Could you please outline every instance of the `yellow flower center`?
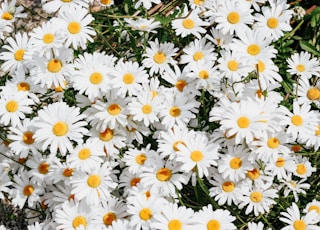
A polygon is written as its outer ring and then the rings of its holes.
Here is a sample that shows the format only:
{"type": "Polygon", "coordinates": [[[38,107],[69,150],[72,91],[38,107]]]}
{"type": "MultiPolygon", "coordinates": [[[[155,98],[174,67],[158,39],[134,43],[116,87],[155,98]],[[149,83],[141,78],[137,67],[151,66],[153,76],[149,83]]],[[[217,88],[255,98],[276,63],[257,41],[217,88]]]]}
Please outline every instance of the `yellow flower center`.
{"type": "Polygon", "coordinates": [[[113,130],[112,130],[108,128],[105,130],[105,131],[100,133],[99,135],[99,139],[103,141],[111,141],[109,140],[113,139],[113,130]]]}
{"type": "Polygon", "coordinates": [[[260,47],[256,44],[253,44],[249,45],[247,49],[247,53],[253,56],[255,56],[259,54],[260,52],[260,47]]]}
{"type": "Polygon", "coordinates": [[[151,113],[153,109],[152,106],[151,106],[148,104],[144,105],[143,104],[142,111],[145,115],[146,114],[150,114],[151,113]]]}
{"type": "Polygon", "coordinates": [[[115,214],[116,213],[110,212],[106,214],[103,216],[103,221],[106,226],[108,226],[112,225],[112,222],[116,220],[117,220],[117,218],[115,214]]]}
{"type": "Polygon", "coordinates": [[[168,230],[182,230],[182,222],[180,220],[174,219],[170,221],[169,220],[168,226],[168,230]]]}
{"type": "Polygon", "coordinates": [[[81,149],[78,153],[78,155],[79,159],[84,160],[88,159],[91,155],[91,150],[87,148],[85,148],[81,149]]]}
{"type": "Polygon", "coordinates": [[[87,183],[89,187],[93,188],[97,188],[101,183],[101,179],[99,175],[93,174],[94,175],[90,175],[87,180],[87,183]]]}
{"type": "Polygon", "coordinates": [[[272,149],[273,149],[277,148],[280,144],[279,139],[278,139],[274,137],[270,138],[269,138],[267,142],[267,146],[272,149]]]}
{"type": "Polygon", "coordinates": [[[198,6],[203,4],[205,1],[206,0],[194,0],[194,2],[193,0],[194,4],[198,6]]]}
{"type": "Polygon", "coordinates": [[[133,178],[130,182],[131,187],[133,187],[137,186],[138,182],[139,184],[141,180],[140,178],[133,178]]]}
{"type": "Polygon", "coordinates": [[[183,141],[179,140],[177,142],[176,140],[173,144],[173,146],[172,146],[174,151],[179,151],[178,144],[183,144],[185,147],[186,145],[183,141]]]}
{"type": "Polygon", "coordinates": [[[305,66],[302,64],[300,64],[296,66],[296,70],[299,72],[304,72],[305,70],[305,66]]]}
{"type": "Polygon", "coordinates": [[[90,75],[90,79],[89,79],[91,83],[96,85],[101,83],[103,79],[103,75],[102,74],[98,72],[95,72],[90,75]]]}
{"type": "Polygon", "coordinates": [[[257,192],[253,192],[250,194],[250,198],[252,202],[256,203],[260,202],[263,198],[263,196],[261,192],[255,191],[257,192]]]}
{"type": "Polygon", "coordinates": [[[48,71],[52,73],[56,73],[60,71],[62,67],[62,63],[61,61],[56,59],[53,59],[49,61],[47,65],[47,67],[48,71]]]}
{"type": "Polygon", "coordinates": [[[117,104],[111,104],[108,108],[108,110],[109,114],[114,116],[118,115],[121,111],[121,107],[117,104]]]}
{"type": "Polygon", "coordinates": [[[17,111],[19,106],[17,102],[13,100],[9,100],[11,101],[8,101],[6,105],[6,109],[7,111],[13,113],[11,112],[15,112],[17,111]]]}
{"type": "Polygon", "coordinates": [[[47,162],[42,162],[38,167],[38,169],[39,173],[43,174],[47,174],[49,170],[50,167],[49,164],[45,163],[47,162]]]}
{"type": "Polygon", "coordinates": [[[314,210],[319,214],[320,214],[320,207],[316,205],[312,205],[308,208],[308,212],[310,212],[314,210]]]}
{"type": "Polygon", "coordinates": [[[203,59],[204,56],[202,52],[198,51],[199,52],[195,52],[193,56],[194,61],[198,61],[202,59],[203,59]]]}
{"type": "Polygon", "coordinates": [[[100,3],[106,5],[107,5],[111,4],[111,0],[100,0],[100,3]]]}
{"type": "Polygon", "coordinates": [[[293,115],[295,116],[292,116],[291,121],[293,125],[297,126],[301,126],[303,124],[303,120],[301,116],[297,115],[293,115]]]}
{"type": "Polygon", "coordinates": [[[238,62],[234,60],[229,60],[227,65],[229,70],[234,71],[236,71],[238,68],[238,62]]]}
{"type": "Polygon", "coordinates": [[[4,12],[1,17],[2,19],[7,20],[11,20],[13,17],[13,15],[8,12],[4,12]]]}
{"type": "Polygon", "coordinates": [[[257,65],[257,71],[261,73],[265,71],[265,66],[264,61],[263,63],[260,59],[257,65]]]}
{"type": "Polygon", "coordinates": [[[73,175],[74,169],[70,168],[65,168],[63,172],[63,175],[66,177],[71,177],[73,175]]]}
{"type": "Polygon", "coordinates": [[[141,153],[142,154],[137,155],[135,159],[136,163],[140,165],[143,165],[144,163],[147,159],[146,155],[141,153]]]}
{"type": "Polygon", "coordinates": [[[164,63],[166,61],[166,57],[165,53],[161,52],[157,52],[156,55],[155,53],[153,58],[155,63],[160,64],[164,63]]]}
{"type": "Polygon", "coordinates": [[[53,133],[57,136],[61,136],[65,135],[68,131],[68,125],[64,122],[57,122],[53,127],[52,129],[53,133]]]}
{"type": "Polygon", "coordinates": [[[242,165],[242,161],[239,157],[235,157],[231,159],[229,165],[230,163],[230,167],[233,169],[239,169],[242,165]]]}
{"type": "Polygon", "coordinates": [[[171,107],[169,112],[172,117],[176,117],[180,116],[181,111],[179,107],[178,107],[175,106],[171,107]]]}
{"type": "Polygon", "coordinates": [[[294,230],[306,230],[307,228],[306,223],[302,220],[296,220],[296,222],[295,220],[293,224],[294,230]]]}
{"type": "Polygon", "coordinates": [[[182,92],[184,88],[187,84],[188,83],[184,80],[178,80],[176,84],[176,88],[181,92],[182,92]]]}
{"type": "Polygon", "coordinates": [[[33,132],[29,131],[27,131],[23,133],[23,137],[22,138],[24,143],[28,145],[30,145],[34,143],[33,134],[33,132]]]}
{"type": "Polygon", "coordinates": [[[130,73],[126,73],[123,77],[123,82],[126,84],[132,84],[133,83],[135,78],[134,79],[134,75],[130,73]]]}
{"type": "Polygon", "coordinates": [[[320,125],[318,125],[317,130],[315,132],[315,136],[320,136],[320,125]]]}
{"type": "Polygon", "coordinates": [[[261,98],[263,95],[263,93],[259,88],[256,92],[256,95],[259,97],[257,98],[261,98]]]}
{"type": "Polygon", "coordinates": [[[60,0],[63,2],[72,2],[74,0],[60,0]]]}
{"type": "Polygon", "coordinates": [[[21,82],[17,84],[18,91],[29,91],[30,89],[30,85],[27,83],[25,82],[21,82]]]}
{"type": "Polygon", "coordinates": [[[210,220],[207,224],[207,230],[219,230],[221,229],[221,225],[219,221],[214,219],[210,220]]]}
{"type": "Polygon", "coordinates": [[[195,27],[195,24],[193,20],[188,18],[189,19],[184,19],[182,23],[183,27],[186,29],[191,29],[195,27]]]}
{"type": "Polygon", "coordinates": [[[247,117],[243,116],[242,115],[239,119],[238,117],[237,123],[240,128],[248,128],[250,125],[250,121],[247,117]]]}
{"type": "Polygon", "coordinates": [[[196,151],[192,151],[190,155],[190,158],[193,160],[191,161],[197,162],[201,161],[203,158],[203,153],[201,151],[195,150],[196,151]]]}
{"type": "Polygon", "coordinates": [[[277,167],[283,167],[285,164],[285,159],[284,159],[280,157],[279,157],[276,162],[277,163],[275,163],[277,167]]]}
{"type": "Polygon", "coordinates": [[[26,186],[25,186],[23,190],[23,194],[26,196],[28,196],[32,195],[33,191],[34,191],[34,187],[32,185],[28,185],[26,186]]]}
{"type": "Polygon", "coordinates": [[[235,184],[231,181],[227,181],[223,183],[222,186],[223,191],[228,192],[232,192],[234,190],[235,186],[235,184]]]}
{"type": "Polygon", "coordinates": [[[260,177],[260,174],[258,169],[256,168],[252,169],[254,170],[250,170],[247,172],[247,176],[252,180],[254,180],[260,177]]]}
{"type": "Polygon", "coordinates": [[[144,208],[142,209],[141,209],[139,213],[139,217],[143,220],[146,221],[152,218],[152,214],[153,215],[151,210],[148,208],[144,208]]]}
{"type": "Polygon", "coordinates": [[[81,30],[81,26],[79,22],[76,22],[74,21],[69,23],[67,28],[70,33],[73,34],[78,34],[81,30]]]}
{"type": "Polygon", "coordinates": [[[296,168],[296,172],[300,175],[304,175],[307,171],[307,169],[305,165],[306,164],[297,164],[296,168]]]}
{"type": "Polygon", "coordinates": [[[77,216],[73,219],[72,224],[73,228],[75,229],[82,225],[85,227],[87,226],[87,222],[85,217],[83,216],[77,216]]]}
{"type": "Polygon", "coordinates": [[[14,57],[16,61],[22,61],[24,56],[25,50],[24,49],[20,49],[16,51],[14,55],[14,57]]]}
{"type": "Polygon", "coordinates": [[[277,18],[272,17],[268,19],[267,22],[267,26],[272,29],[273,29],[277,28],[279,23],[277,18]]]}
{"type": "Polygon", "coordinates": [[[209,75],[208,71],[204,70],[201,70],[199,73],[199,77],[202,79],[206,79],[210,76],[209,75]]]}
{"type": "Polygon", "coordinates": [[[231,24],[235,24],[239,23],[240,19],[240,15],[236,12],[230,12],[227,17],[228,22],[231,24]]]}
{"type": "Polygon", "coordinates": [[[320,90],[318,88],[312,87],[309,89],[308,88],[307,94],[307,98],[310,100],[316,100],[320,99],[320,90]]]}
{"type": "Polygon", "coordinates": [[[172,173],[170,169],[166,168],[162,168],[158,170],[156,174],[157,179],[160,181],[166,181],[170,180],[172,173]]]}
{"type": "Polygon", "coordinates": [[[42,36],[44,37],[42,39],[45,44],[49,44],[53,42],[55,37],[54,36],[53,34],[49,33],[46,34],[42,36]]]}
{"type": "Polygon", "coordinates": [[[293,152],[297,152],[301,151],[301,146],[299,145],[293,145],[291,148],[291,149],[293,152]]]}

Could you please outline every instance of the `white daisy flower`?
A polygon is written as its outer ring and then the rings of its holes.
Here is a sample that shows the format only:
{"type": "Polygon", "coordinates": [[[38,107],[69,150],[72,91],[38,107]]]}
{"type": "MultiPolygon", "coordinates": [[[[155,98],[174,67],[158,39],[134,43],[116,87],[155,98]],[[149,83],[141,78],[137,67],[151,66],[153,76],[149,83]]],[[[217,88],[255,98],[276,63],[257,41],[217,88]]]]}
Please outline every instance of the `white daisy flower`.
{"type": "Polygon", "coordinates": [[[264,37],[271,36],[274,42],[284,35],[284,32],[289,31],[292,29],[290,25],[290,20],[292,16],[293,12],[292,10],[287,10],[284,4],[278,4],[274,1],[270,1],[270,6],[263,6],[261,9],[261,14],[259,13],[254,15],[255,21],[255,29],[261,31],[262,36],[266,36],[264,37]]]}
{"type": "Polygon", "coordinates": [[[311,163],[307,157],[298,156],[295,158],[296,164],[294,174],[296,176],[300,178],[307,178],[311,176],[312,174],[313,173],[317,171],[317,169],[311,165],[311,163]]]}
{"type": "Polygon", "coordinates": [[[252,63],[253,65],[257,64],[260,60],[270,59],[275,57],[277,50],[272,46],[270,46],[271,41],[271,37],[265,37],[261,36],[260,32],[255,30],[247,29],[245,30],[241,30],[238,34],[239,39],[233,39],[233,41],[229,46],[229,47],[232,51],[236,53],[249,63],[252,63]]]}
{"type": "Polygon", "coordinates": [[[313,135],[316,130],[316,124],[318,123],[319,119],[318,117],[314,116],[314,112],[311,109],[311,105],[305,103],[301,105],[299,105],[295,100],[293,103],[293,110],[291,113],[286,107],[282,106],[281,109],[283,110],[283,114],[282,118],[279,123],[281,125],[286,125],[288,126],[285,131],[289,136],[292,140],[296,140],[297,138],[298,137],[306,135],[313,135]]]}
{"type": "Polygon", "coordinates": [[[295,160],[295,156],[294,158],[291,154],[287,155],[284,155],[280,154],[276,160],[272,160],[267,163],[266,166],[265,170],[266,172],[270,172],[271,175],[276,176],[277,179],[279,180],[288,178],[289,174],[293,173],[295,169],[296,165],[295,160]]]}
{"type": "Polygon", "coordinates": [[[214,51],[214,50],[213,46],[211,42],[207,42],[205,38],[200,38],[202,39],[196,39],[191,42],[183,49],[183,53],[180,58],[180,64],[188,64],[200,61],[201,60],[205,60],[210,62],[214,62],[216,60],[217,56],[217,55],[214,51]]]}
{"type": "Polygon", "coordinates": [[[195,221],[198,222],[199,226],[197,229],[217,229],[217,228],[221,230],[235,230],[236,226],[232,222],[236,220],[237,219],[233,216],[231,214],[228,210],[221,209],[217,209],[213,210],[212,204],[208,204],[210,205],[204,206],[196,213],[195,221]]]}
{"type": "Polygon", "coordinates": [[[198,108],[200,104],[195,98],[189,98],[185,96],[183,95],[185,94],[179,94],[173,95],[169,93],[165,94],[165,99],[160,109],[159,116],[161,120],[161,123],[167,128],[172,128],[175,124],[181,126],[185,126],[192,119],[196,117],[196,113],[198,112],[198,108]]]}
{"type": "Polygon", "coordinates": [[[153,4],[157,4],[161,3],[161,0],[135,0],[135,4],[134,6],[136,9],[140,7],[141,6],[146,9],[147,9],[147,10],[151,8],[153,4]]]}
{"type": "Polygon", "coordinates": [[[41,202],[40,195],[44,194],[44,190],[42,186],[36,184],[31,182],[30,180],[30,176],[31,176],[28,172],[21,170],[21,171],[14,175],[13,180],[14,178],[13,188],[10,192],[9,196],[12,200],[12,204],[16,207],[19,207],[20,209],[24,207],[25,203],[27,203],[28,207],[35,207],[35,203],[41,202]]]}
{"type": "Polygon", "coordinates": [[[314,211],[317,213],[317,219],[319,223],[320,219],[320,201],[319,201],[315,199],[314,199],[306,205],[303,211],[303,213],[308,213],[314,211]]]}
{"type": "Polygon", "coordinates": [[[249,193],[244,194],[244,197],[242,201],[238,206],[241,209],[246,206],[247,206],[246,211],[245,210],[246,215],[252,212],[253,212],[255,216],[259,216],[259,214],[263,214],[269,212],[270,209],[272,205],[276,204],[275,200],[274,199],[278,197],[278,191],[269,187],[265,186],[258,186],[260,187],[252,188],[250,189],[249,193]]]}
{"type": "Polygon", "coordinates": [[[175,64],[174,69],[175,70],[169,69],[165,71],[164,71],[161,77],[169,83],[173,85],[174,93],[175,94],[176,94],[180,93],[185,95],[186,96],[195,97],[196,95],[200,95],[200,91],[196,89],[196,79],[190,78],[188,75],[189,72],[188,67],[183,68],[182,72],[179,67],[175,64]]]}
{"type": "Polygon", "coordinates": [[[120,59],[113,70],[112,69],[111,76],[112,74],[113,78],[111,81],[112,89],[114,89],[119,97],[123,98],[127,95],[131,96],[134,95],[138,95],[139,91],[142,91],[142,85],[140,84],[147,83],[148,81],[148,77],[149,77],[146,71],[142,66],[141,68],[137,62],[128,61],[124,62],[123,59],[120,59]]]}
{"type": "Polygon", "coordinates": [[[108,93],[111,88],[111,80],[112,78],[110,73],[113,68],[115,60],[113,56],[103,53],[95,51],[91,54],[86,52],[75,59],[74,64],[75,69],[71,75],[70,79],[74,88],[79,91],[80,94],[84,93],[88,97],[90,101],[94,101],[97,98],[102,98],[102,95],[108,93]]]}
{"type": "Polygon", "coordinates": [[[315,125],[316,129],[313,135],[304,135],[298,138],[298,141],[301,143],[305,143],[305,145],[309,148],[313,148],[315,152],[316,151],[320,148],[320,123],[319,121],[317,125],[315,125]]]}
{"type": "Polygon", "coordinates": [[[154,216],[162,210],[159,208],[168,203],[164,199],[155,197],[151,197],[148,199],[144,199],[140,197],[137,197],[132,203],[128,204],[127,209],[128,215],[129,213],[130,220],[129,224],[131,229],[139,229],[146,230],[151,229],[150,225],[154,222],[154,216]]]}
{"type": "Polygon", "coordinates": [[[178,207],[177,203],[169,203],[166,205],[164,205],[160,207],[159,206],[160,212],[155,215],[154,217],[155,221],[151,224],[151,228],[156,229],[177,229],[190,230],[194,229],[195,226],[193,218],[194,216],[194,211],[190,208],[188,208],[184,206],[178,207]]]}
{"type": "Polygon", "coordinates": [[[98,214],[95,218],[100,221],[98,226],[102,229],[106,228],[108,229],[112,226],[113,226],[115,222],[124,218],[128,215],[127,210],[127,205],[121,200],[113,196],[112,196],[106,200],[103,200],[99,208],[98,214]]]}
{"type": "Polygon", "coordinates": [[[13,90],[9,88],[4,88],[0,94],[0,123],[4,125],[9,125],[9,124],[14,127],[18,126],[23,118],[24,119],[25,119],[27,114],[31,114],[33,109],[30,107],[34,104],[33,100],[32,100],[28,98],[28,92],[20,91],[13,90]]]}
{"type": "Polygon", "coordinates": [[[29,51],[30,47],[29,37],[28,37],[27,33],[18,33],[13,37],[11,37],[7,38],[7,40],[8,44],[2,46],[3,51],[1,52],[0,56],[0,60],[4,61],[1,66],[2,70],[6,72],[9,71],[11,75],[13,73],[18,69],[23,69],[25,73],[26,72],[29,61],[25,59],[25,54],[29,51]]]}
{"type": "Polygon", "coordinates": [[[249,153],[248,149],[241,145],[237,145],[239,146],[230,146],[225,150],[221,150],[225,153],[218,154],[220,155],[220,159],[218,161],[218,171],[222,174],[224,178],[228,178],[233,181],[240,181],[240,180],[245,178],[246,176],[246,172],[253,169],[253,165],[249,161],[248,159],[249,153]]]}
{"type": "Polygon", "coordinates": [[[222,33],[222,29],[213,28],[213,26],[210,30],[210,32],[205,35],[206,38],[218,47],[224,48],[222,49],[228,48],[228,46],[232,41],[233,37],[234,36],[229,33],[226,34],[222,33]]]}
{"type": "Polygon", "coordinates": [[[158,21],[154,21],[156,20],[153,18],[144,18],[140,17],[136,19],[126,18],[124,20],[128,25],[130,27],[134,30],[142,31],[140,33],[140,35],[143,35],[144,32],[153,33],[157,33],[156,29],[160,27],[161,25],[162,24],[158,21]]]}
{"type": "Polygon", "coordinates": [[[180,190],[183,188],[183,184],[187,184],[189,178],[186,174],[179,172],[179,165],[170,162],[166,162],[163,160],[158,160],[153,162],[151,166],[143,168],[141,174],[140,173],[141,180],[140,182],[143,187],[149,188],[151,193],[160,193],[160,196],[171,197],[177,198],[176,190],[180,190]]]}
{"type": "Polygon", "coordinates": [[[108,96],[107,102],[100,100],[95,101],[87,111],[88,115],[88,120],[90,124],[98,129],[98,130],[102,131],[108,128],[113,129],[118,126],[126,127],[127,123],[128,125],[127,116],[128,115],[127,106],[128,98],[123,99],[116,96],[116,92],[114,89],[108,96]]]}
{"type": "Polygon", "coordinates": [[[289,194],[292,193],[294,198],[295,202],[299,202],[299,198],[298,194],[301,194],[306,195],[306,191],[310,188],[311,185],[308,183],[303,183],[306,182],[307,178],[296,180],[292,179],[292,174],[289,174],[287,178],[285,178],[282,180],[280,180],[280,183],[279,190],[283,188],[284,188],[283,193],[283,194],[285,198],[288,197],[289,194]]]}
{"type": "Polygon", "coordinates": [[[65,88],[65,84],[71,74],[72,76],[73,69],[73,65],[70,63],[73,58],[73,53],[72,49],[67,49],[64,46],[56,50],[58,52],[54,53],[50,52],[45,56],[41,56],[41,57],[34,53],[32,64],[30,67],[30,76],[32,81],[36,84],[40,84],[40,87],[50,89],[52,86],[65,88]]]}
{"type": "Polygon", "coordinates": [[[182,11],[181,19],[174,19],[171,23],[172,27],[175,31],[176,35],[181,37],[183,38],[187,36],[192,34],[193,35],[199,39],[201,39],[201,34],[205,34],[206,30],[205,28],[202,28],[211,24],[207,22],[202,20],[199,16],[200,11],[199,9],[195,9],[189,12],[189,11],[187,7],[185,7],[183,13],[182,11]]]}
{"type": "Polygon", "coordinates": [[[1,3],[0,12],[0,17],[1,19],[11,23],[15,22],[18,19],[26,18],[27,16],[27,14],[26,13],[22,13],[25,7],[21,6],[16,7],[17,3],[17,1],[16,0],[12,0],[8,1],[9,0],[5,0],[1,3]]]}
{"type": "Polygon", "coordinates": [[[219,1],[218,9],[217,10],[214,14],[215,14],[215,19],[214,19],[217,24],[216,29],[221,29],[222,33],[227,34],[229,33],[232,34],[236,33],[237,34],[241,31],[245,31],[249,29],[249,25],[253,24],[253,16],[251,15],[252,11],[250,8],[250,4],[249,2],[245,2],[238,0],[234,0],[236,1],[219,1]]]}
{"type": "Polygon", "coordinates": [[[143,54],[144,59],[142,61],[143,66],[146,68],[150,68],[149,73],[152,76],[155,72],[155,74],[160,73],[160,74],[165,70],[169,69],[171,64],[172,65],[176,65],[176,61],[172,58],[177,54],[178,48],[174,48],[174,44],[169,42],[159,43],[158,39],[154,40],[156,41],[150,41],[148,46],[151,46],[146,48],[146,52],[147,53],[143,54]]]}
{"type": "Polygon", "coordinates": [[[300,104],[309,103],[309,104],[313,103],[317,106],[320,107],[320,82],[316,82],[313,86],[313,84],[310,84],[309,80],[305,78],[300,78],[298,82],[298,84],[294,84],[293,92],[297,92],[297,102],[300,104]]]}
{"type": "Polygon", "coordinates": [[[313,75],[318,76],[320,76],[320,63],[318,59],[316,58],[312,58],[310,53],[303,51],[301,52],[292,54],[290,58],[287,60],[288,66],[288,70],[286,71],[293,75],[297,75],[303,77],[301,78],[305,78],[310,79],[313,75]]]}
{"type": "Polygon", "coordinates": [[[71,9],[79,7],[82,7],[86,9],[88,8],[88,4],[90,0],[42,0],[42,7],[44,11],[50,14],[52,13],[61,12],[67,12],[67,14],[70,10],[71,9]]]}
{"type": "Polygon", "coordinates": [[[103,156],[105,156],[105,152],[100,148],[93,143],[91,142],[85,142],[87,143],[80,144],[75,147],[67,157],[66,161],[69,166],[69,167],[85,172],[89,172],[93,170],[98,167],[103,161],[103,156]]]}
{"type": "Polygon", "coordinates": [[[35,121],[28,118],[22,119],[22,123],[17,123],[19,124],[15,127],[11,126],[10,129],[11,133],[8,135],[8,139],[10,139],[11,143],[10,141],[9,147],[15,154],[22,158],[26,158],[29,154],[31,151],[34,155],[35,154],[39,151],[37,149],[40,147],[33,137],[36,130],[35,126],[34,125],[35,121]]]}
{"type": "Polygon", "coordinates": [[[152,92],[146,92],[142,91],[142,92],[138,94],[136,98],[135,98],[129,102],[128,106],[128,110],[134,121],[141,121],[147,127],[152,124],[159,121],[158,114],[161,106],[161,102],[160,98],[157,97],[153,98],[152,92]]]}
{"type": "Polygon", "coordinates": [[[70,183],[72,187],[72,193],[75,194],[75,198],[80,201],[85,200],[87,204],[92,205],[99,205],[100,201],[105,200],[111,197],[111,192],[116,188],[117,184],[114,180],[113,182],[112,170],[110,162],[105,162],[104,164],[87,173],[80,171],[75,171],[72,176],[70,183]]]}
{"type": "Polygon", "coordinates": [[[55,219],[56,224],[57,222],[57,228],[62,229],[68,230],[81,229],[94,229],[96,226],[97,222],[98,221],[93,218],[96,216],[96,212],[93,211],[92,207],[91,207],[85,202],[76,202],[72,200],[71,201],[63,203],[61,209],[56,209],[54,213],[55,219]]]}
{"type": "Polygon", "coordinates": [[[87,135],[88,131],[84,126],[86,126],[88,122],[82,121],[86,116],[80,113],[80,109],[75,107],[69,107],[66,103],[62,102],[56,102],[49,105],[38,111],[38,117],[36,121],[35,126],[39,129],[35,132],[34,137],[35,141],[41,142],[43,151],[47,149],[50,144],[50,152],[54,154],[59,150],[62,155],[66,155],[67,151],[73,151],[73,145],[72,141],[79,143],[83,143],[83,135],[87,135]]]}
{"type": "Polygon", "coordinates": [[[62,33],[61,32],[61,27],[59,27],[54,19],[48,21],[43,23],[39,26],[35,28],[29,33],[30,37],[30,41],[32,48],[32,52],[38,52],[39,56],[42,56],[44,53],[51,52],[51,49],[55,50],[63,46],[64,37],[62,33]]]}
{"type": "Polygon", "coordinates": [[[58,15],[59,23],[61,23],[61,27],[65,36],[65,46],[68,47],[72,46],[75,49],[81,48],[82,49],[86,49],[87,45],[87,42],[93,42],[93,38],[96,34],[95,30],[89,25],[94,19],[92,15],[88,14],[88,10],[79,6],[75,8],[69,8],[68,10],[60,12],[58,15]]]}
{"type": "Polygon", "coordinates": [[[195,132],[189,136],[185,143],[186,144],[180,143],[176,147],[180,150],[177,153],[176,161],[182,163],[179,169],[185,172],[189,172],[195,168],[201,179],[204,176],[208,177],[209,173],[208,169],[211,165],[216,166],[218,158],[218,151],[220,146],[215,143],[211,142],[206,134],[201,132],[195,132]]]}
{"type": "Polygon", "coordinates": [[[300,211],[296,203],[292,203],[291,206],[286,209],[286,212],[281,212],[281,217],[279,218],[282,222],[286,224],[286,226],[280,229],[282,230],[286,230],[305,229],[312,229],[319,230],[320,228],[317,224],[319,222],[316,217],[318,213],[314,212],[308,212],[305,216],[301,216],[300,211]]]}
{"type": "Polygon", "coordinates": [[[255,67],[256,71],[258,75],[257,76],[258,79],[260,84],[261,90],[265,90],[268,86],[273,85],[282,81],[282,78],[280,74],[279,73],[279,69],[274,63],[271,59],[267,58],[268,59],[263,59],[259,60],[255,67]]]}

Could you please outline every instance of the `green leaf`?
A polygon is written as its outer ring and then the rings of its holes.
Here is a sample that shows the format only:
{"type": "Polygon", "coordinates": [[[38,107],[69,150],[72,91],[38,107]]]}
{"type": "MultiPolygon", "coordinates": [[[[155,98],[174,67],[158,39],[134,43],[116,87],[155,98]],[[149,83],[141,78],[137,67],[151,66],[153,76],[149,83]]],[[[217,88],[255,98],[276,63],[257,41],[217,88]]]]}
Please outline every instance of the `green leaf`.
{"type": "Polygon", "coordinates": [[[304,50],[313,54],[319,57],[320,55],[320,54],[315,47],[308,42],[306,41],[300,41],[300,47],[304,50]]]}

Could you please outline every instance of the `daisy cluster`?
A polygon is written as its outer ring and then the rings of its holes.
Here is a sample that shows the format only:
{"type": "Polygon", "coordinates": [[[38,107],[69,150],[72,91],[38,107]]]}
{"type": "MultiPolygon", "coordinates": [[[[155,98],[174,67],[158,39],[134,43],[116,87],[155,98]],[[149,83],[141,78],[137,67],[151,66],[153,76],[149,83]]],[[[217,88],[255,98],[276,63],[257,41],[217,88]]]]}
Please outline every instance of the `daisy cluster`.
{"type": "Polygon", "coordinates": [[[142,0],[131,1],[126,6],[137,11],[134,16],[109,18],[120,34],[119,41],[130,42],[135,36],[136,46],[123,52],[112,46],[114,53],[92,48],[100,33],[92,6],[98,4],[106,9],[120,7],[112,0],[42,0],[42,8],[50,17],[27,32],[15,29],[16,20],[25,20],[28,16],[15,0],[4,0],[0,7],[1,68],[0,117],[2,143],[0,147],[0,199],[9,199],[14,206],[25,209],[30,229],[138,229],[167,229],[171,230],[192,229],[234,229],[242,227],[252,230],[270,227],[258,221],[268,216],[282,198],[290,201],[286,207],[277,207],[281,229],[320,229],[320,201],[315,198],[299,208],[298,204],[311,186],[308,180],[316,170],[310,158],[302,155],[304,151],[319,155],[320,139],[320,62],[311,53],[294,51],[285,61],[285,69],[280,69],[276,63],[279,58],[278,50],[274,44],[292,31],[291,22],[303,17],[284,0],[190,0],[183,3],[178,1],[142,0]],[[171,7],[166,16],[171,18],[169,22],[160,21],[153,13],[164,6],[171,7]],[[282,92],[288,75],[293,83],[289,94],[282,92]],[[175,39],[165,39],[163,30],[175,39]],[[244,220],[239,213],[251,218],[244,220]],[[189,42],[182,46],[179,40],[189,42]]]}

